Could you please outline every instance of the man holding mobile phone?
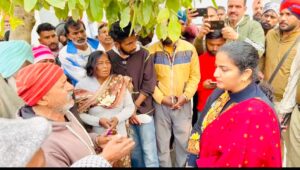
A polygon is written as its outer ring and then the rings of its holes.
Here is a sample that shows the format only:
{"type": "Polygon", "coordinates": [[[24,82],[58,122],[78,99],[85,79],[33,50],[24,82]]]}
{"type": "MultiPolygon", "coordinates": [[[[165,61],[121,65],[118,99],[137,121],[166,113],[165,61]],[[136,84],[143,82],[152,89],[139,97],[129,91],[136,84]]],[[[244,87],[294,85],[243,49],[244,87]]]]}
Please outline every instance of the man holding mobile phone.
{"type": "MultiPolygon", "coordinates": [[[[245,14],[247,9],[246,4],[246,0],[228,0],[228,11],[227,13],[229,18],[225,21],[226,25],[222,30],[223,37],[228,41],[225,42],[230,42],[238,40],[241,41],[246,41],[258,50],[260,56],[262,56],[264,52],[265,40],[264,32],[260,24],[256,21],[251,20],[250,16],[245,14]]],[[[211,24],[205,23],[203,28],[199,32],[198,36],[194,39],[194,44],[197,50],[198,54],[202,54],[205,50],[203,42],[203,38],[207,33],[211,31],[211,24]]]]}

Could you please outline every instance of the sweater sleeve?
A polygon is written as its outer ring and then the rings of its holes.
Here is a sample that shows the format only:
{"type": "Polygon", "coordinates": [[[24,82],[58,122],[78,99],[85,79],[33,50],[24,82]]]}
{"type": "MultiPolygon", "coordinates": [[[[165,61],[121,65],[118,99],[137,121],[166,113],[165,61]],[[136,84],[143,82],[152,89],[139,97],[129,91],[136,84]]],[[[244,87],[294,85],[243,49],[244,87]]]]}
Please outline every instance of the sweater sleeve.
{"type": "Polygon", "coordinates": [[[69,167],[71,164],[71,162],[67,155],[56,153],[58,152],[44,152],[44,153],[46,160],[46,167],[69,167]]]}
{"type": "Polygon", "coordinates": [[[125,95],[123,99],[124,105],[122,111],[116,115],[117,118],[119,122],[122,122],[127,120],[133,113],[135,109],[135,105],[134,104],[131,96],[128,90],[127,89],[125,95]]]}
{"type": "Polygon", "coordinates": [[[146,57],[144,65],[145,64],[143,76],[143,82],[141,86],[141,91],[145,93],[146,94],[151,96],[154,92],[155,87],[156,83],[156,76],[154,66],[154,57],[147,52],[147,59],[146,57]]]}
{"type": "Polygon", "coordinates": [[[90,114],[84,113],[80,113],[79,115],[82,121],[87,124],[91,126],[99,126],[99,120],[100,118],[96,116],[94,116],[90,114]]]}
{"type": "Polygon", "coordinates": [[[245,41],[252,45],[257,51],[258,49],[259,57],[260,57],[264,54],[265,48],[265,37],[264,32],[261,26],[258,22],[254,21],[252,21],[249,26],[250,28],[249,32],[247,36],[239,34],[238,40],[243,41],[245,41]]]}
{"type": "Polygon", "coordinates": [[[164,95],[162,91],[157,87],[159,86],[156,86],[154,92],[153,97],[155,101],[159,104],[161,104],[164,97],[164,95]]]}
{"type": "Polygon", "coordinates": [[[199,81],[200,81],[200,69],[198,56],[196,51],[194,47],[193,48],[193,52],[190,67],[190,72],[189,79],[188,79],[184,93],[188,99],[191,99],[194,95],[197,89],[199,81]]]}

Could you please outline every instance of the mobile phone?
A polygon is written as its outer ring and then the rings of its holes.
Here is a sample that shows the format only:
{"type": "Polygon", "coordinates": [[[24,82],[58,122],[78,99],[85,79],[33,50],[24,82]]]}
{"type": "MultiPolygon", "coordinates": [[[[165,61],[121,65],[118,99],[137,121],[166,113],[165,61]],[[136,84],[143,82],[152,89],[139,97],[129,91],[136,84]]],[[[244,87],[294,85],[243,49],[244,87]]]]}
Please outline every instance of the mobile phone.
{"type": "Polygon", "coordinates": [[[225,27],[225,22],[223,21],[209,21],[210,27],[211,25],[210,29],[213,30],[219,30],[225,27]]]}
{"type": "Polygon", "coordinates": [[[207,15],[207,8],[197,8],[198,9],[194,12],[196,12],[199,14],[195,17],[199,16],[203,16],[207,15]]]}

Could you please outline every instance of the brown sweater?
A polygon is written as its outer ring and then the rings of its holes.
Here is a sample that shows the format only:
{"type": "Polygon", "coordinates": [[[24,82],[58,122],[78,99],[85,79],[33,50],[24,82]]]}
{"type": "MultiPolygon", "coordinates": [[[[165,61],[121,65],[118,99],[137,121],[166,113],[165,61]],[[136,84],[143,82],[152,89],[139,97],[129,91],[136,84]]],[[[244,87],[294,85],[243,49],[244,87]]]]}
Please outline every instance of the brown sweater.
{"type": "Polygon", "coordinates": [[[147,96],[146,100],[142,103],[140,108],[138,109],[138,113],[153,115],[154,111],[153,100],[152,95],[154,91],[156,84],[156,75],[154,69],[154,64],[153,57],[149,57],[149,52],[145,49],[141,47],[140,49],[135,52],[125,59],[121,58],[115,48],[107,52],[108,55],[112,62],[112,68],[114,73],[124,75],[131,76],[134,88],[132,95],[134,102],[138,97],[140,92],[147,96]]]}

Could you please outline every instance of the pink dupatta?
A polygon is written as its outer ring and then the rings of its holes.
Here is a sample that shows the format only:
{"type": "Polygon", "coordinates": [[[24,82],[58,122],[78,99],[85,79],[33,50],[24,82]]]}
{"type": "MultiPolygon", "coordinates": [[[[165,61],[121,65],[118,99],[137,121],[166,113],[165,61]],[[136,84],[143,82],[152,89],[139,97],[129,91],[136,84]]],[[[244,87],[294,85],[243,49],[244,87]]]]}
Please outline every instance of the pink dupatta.
{"type": "Polygon", "coordinates": [[[234,106],[222,114],[206,127],[201,137],[199,158],[196,162],[198,167],[281,167],[282,165],[280,142],[280,132],[278,120],[272,108],[260,99],[253,98],[242,102],[234,106]]]}

